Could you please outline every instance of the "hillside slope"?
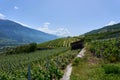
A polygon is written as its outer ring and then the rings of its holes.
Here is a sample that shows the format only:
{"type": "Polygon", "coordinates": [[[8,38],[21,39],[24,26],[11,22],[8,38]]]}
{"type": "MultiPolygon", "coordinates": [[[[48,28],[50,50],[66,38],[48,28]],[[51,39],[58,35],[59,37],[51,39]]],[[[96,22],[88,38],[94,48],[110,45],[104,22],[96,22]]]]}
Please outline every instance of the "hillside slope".
{"type": "Polygon", "coordinates": [[[85,33],[86,34],[95,34],[100,33],[109,32],[118,31],[119,30],[120,32],[120,23],[116,24],[107,26],[105,26],[102,28],[95,30],[93,30],[89,32],[85,33]]]}
{"type": "Polygon", "coordinates": [[[0,20],[0,44],[1,46],[4,45],[16,44],[23,43],[28,43],[35,42],[39,43],[44,42],[49,40],[53,40],[53,39],[57,38],[57,36],[49,34],[36,30],[28,28],[27,27],[12,21],[8,20],[0,20]]]}
{"type": "Polygon", "coordinates": [[[92,39],[101,39],[112,38],[119,37],[120,33],[120,23],[117,24],[106,26],[102,28],[95,30],[93,30],[84,34],[84,36],[88,37],[92,39]]]}
{"type": "Polygon", "coordinates": [[[67,37],[65,38],[61,38],[50,41],[40,44],[37,46],[44,48],[45,47],[49,48],[62,47],[70,47],[70,43],[81,40],[78,38],[80,37],[67,37]]]}

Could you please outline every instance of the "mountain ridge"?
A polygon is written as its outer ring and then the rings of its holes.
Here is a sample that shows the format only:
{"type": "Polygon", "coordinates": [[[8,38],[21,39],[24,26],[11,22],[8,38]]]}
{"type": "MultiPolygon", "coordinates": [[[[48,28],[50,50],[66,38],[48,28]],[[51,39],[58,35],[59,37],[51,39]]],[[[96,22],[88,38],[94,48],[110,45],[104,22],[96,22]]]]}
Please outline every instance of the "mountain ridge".
{"type": "Polygon", "coordinates": [[[114,38],[118,38],[120,34],[120,23],[117,23],[117,24],[106,26],[103,27],[99,29],[95,30],[93,30],[84,34],[83,36],[87,37],[89,39],[94,39],[92,40],[97,39],[105,39],[114,38]]]}
{"type": "MultiPolygon", "coordinates": [[[[20,24],[10,20],[1,20],[0,18],[0,41],[8,40],[10,41],[8,41],[10,45],[10,43],[29,43],[33,42],[40,43],[47,41],[52,40],[57,38],[57,36],[50,34],[37,30],[29,28],[26,26],[24,26],[20,24]]],[[[3,43],[6,44],[7,43],[8,44],[7,42],[3,43]]],[[[0,43],[2,43],[1,41],[0,43]]]]}
{"type": "Polygon", "coordinates": [[[114,31],[117,30],[115,31],[120,30],[120,23],[118,23],[116,24],[105,26],[101,28],[90,31],[86,33],[85,32],[85,36],[87,34],[93,34],[106,32],[114,31]]]}

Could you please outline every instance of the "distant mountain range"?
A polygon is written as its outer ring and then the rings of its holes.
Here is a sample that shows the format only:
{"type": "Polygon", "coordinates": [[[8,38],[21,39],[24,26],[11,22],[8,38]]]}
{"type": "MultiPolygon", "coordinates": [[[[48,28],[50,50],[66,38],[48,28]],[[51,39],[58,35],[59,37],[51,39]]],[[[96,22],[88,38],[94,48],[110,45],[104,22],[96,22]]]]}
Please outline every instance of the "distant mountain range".
{"type": "Polygon", "coordinates": [[[102,39],[103,37],[103,39],[107,38],[111,38],[120,37],[120,23],[117,23],[117,24],[106,26],[102,28],[95,30],[93,30],[84,34],[86,36],[95,38],[102,39]]]}
{"type": "Polygon", "coordinates": [[[52,40],[57,38],[57,36],[50,34],[44,33],[44,32],[29,28],[13,21],[9,20],[0,20],[0,46],[13,45],[20,44],[29,43],[33,42],[40,43],[47,41],[52,40]]]}
{"type": "MultiPolygon", "coordinates": [[[[40,43],[51,40],[58,38],[57,36],[42,32],[42,31],[35,30],[22,25],[13,21],[9,20],[0,20],[0,46],[4,46],[15,45],[24,44],[33,42],[40,43]]],[[[120,23],[117,24],[106,26],[102,28],[95,30],[93,30],[84,34],[84,36],[85,36],[89,39],[102,39],[109,38],[120,37],[120,23]]]]}

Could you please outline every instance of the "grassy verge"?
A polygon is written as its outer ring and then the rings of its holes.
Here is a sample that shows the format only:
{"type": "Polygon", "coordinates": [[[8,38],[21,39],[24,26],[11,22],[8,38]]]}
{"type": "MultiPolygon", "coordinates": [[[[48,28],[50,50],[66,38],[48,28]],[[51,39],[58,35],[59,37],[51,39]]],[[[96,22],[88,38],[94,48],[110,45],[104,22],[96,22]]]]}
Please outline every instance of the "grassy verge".
{"type": "Polygon", "coordinates": [[[102,59],[94,57],[89,54],[89,52],[86,52],[86,56],[85,57],[81,59],[76,59],[79,60],[79,61],[74,60],[73,64],[76,64],[77,61],[78,64],[77,65],[73,65],[73,68],[70,80],[120,80],[120,63],[105,63],[102,59]]]}

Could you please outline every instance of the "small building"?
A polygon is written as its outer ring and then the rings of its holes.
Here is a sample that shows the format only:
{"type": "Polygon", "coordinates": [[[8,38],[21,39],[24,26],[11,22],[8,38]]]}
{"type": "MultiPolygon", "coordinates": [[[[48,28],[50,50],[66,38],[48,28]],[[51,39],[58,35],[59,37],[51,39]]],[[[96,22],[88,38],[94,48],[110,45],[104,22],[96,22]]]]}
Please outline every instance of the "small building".
{"type": "Polygon", "coordinates": [[[82,49],[84,46],[84,42],[85,41],[81,40],[79,41],[78,41],[71,43],[71,50],[80,49],[82,49]]]}

